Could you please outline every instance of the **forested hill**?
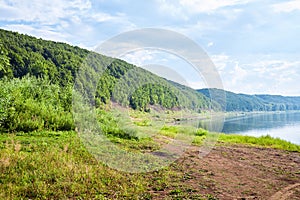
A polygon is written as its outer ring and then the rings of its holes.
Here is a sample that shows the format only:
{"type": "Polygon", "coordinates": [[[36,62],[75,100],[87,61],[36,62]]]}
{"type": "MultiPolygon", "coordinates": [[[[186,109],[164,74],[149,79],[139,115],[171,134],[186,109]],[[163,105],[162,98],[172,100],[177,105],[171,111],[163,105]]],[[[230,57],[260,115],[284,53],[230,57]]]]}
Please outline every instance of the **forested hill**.
{"type": "Polygon", "coordinates": [[[96,105],[106,104],[112,100],[120,103],[125,106],[130,106],[135,109],[145,110],[149,110],[149,105],[160,105],[166,108],[187,108],[199,111],[209,108],[209,100],[203,95],[191,89],[181,85],[172,83],[147,71],[119,59],[114,59],[77,47],[66,44],[40,39],[26,35],[0,29],[0,45],[1,51],[0,74],[0,79],[10,80],[15,78],[29,77],[48,80],[49,84],[57,85],[62,88],[73,86],[79,70],[85,71],[85,77],[79,77],[82,86],[88,86],[88,77],[91,77],[98,73],[101,73],[95,94],[96,100],[96,105]]]}
{"type": "MultiPolygon", "coordinates": [[[[0,29],[0,79],[6,87],[11,80],[22,78],[43,80],[46,84],[58,86],[62,91],[68,91],[73,87],[76,77],[80,80],[83,87],[89,85],[88,77],[100,73],[102,74],[97,82],[97,89],[94,94],[97,105],[106,104],[113,100],[125,106],[146,111],[149,110],[149,105],[158,105],[170,109],[186,108],[195,110],[199,112],[212,107],[213,109],[218,110],[222,107],[228,111],[266,111],[289,110],[300,110],[300,97],[289,97],[266,95],[253,95],[237,94],[225,91],[226,95],[226,105],[216,99],[221,105],[214,103],[210,105],[210,97],[208,89],[202,89],[197,92],[192,89],[176,83],[166,80],[138,67],[121,60],[111,58],[77,47],[62,43],[38,39],[34,37],[0,29]],[[78,73],[80,70],[85,72],[85,77],[78,77],[78,73]]],[[[66,105],[71,104],[71,97],[64,97],[64,109],[68,111],[71,107],[66,105]]],[[[209,91],[214,92],[218,97],[223,92],[214,88],[209,91]]],[[[37,81],[33,80],[30,82],[34,83],[37,81]]]]}
{"type": "MultiPolygon", "coordinates": [[[[229,111],[242,111],[246,112],[251,111],[279,111],[296,110],[300,110],[300,97],[286,97],[278,95],[257,95],[237,94],[232,92],[215,89],[201,89],[197,91],[209,98],[211,93],[214,93],[214,96],[220,96],[220,94],[225,92],[226,96],[226,104],[222,105],[224,110],[229,111]]],[[[222,100],[215,100],[222,103],[222,100]]]]}

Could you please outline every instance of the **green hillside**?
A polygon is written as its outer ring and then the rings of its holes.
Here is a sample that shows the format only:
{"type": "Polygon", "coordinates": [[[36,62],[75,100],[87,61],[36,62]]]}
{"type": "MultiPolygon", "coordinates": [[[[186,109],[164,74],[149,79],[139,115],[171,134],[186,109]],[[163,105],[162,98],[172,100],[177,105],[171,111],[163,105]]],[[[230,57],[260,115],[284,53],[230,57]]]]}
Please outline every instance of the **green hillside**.
{"type": "Polygon", "coordinates": [[[188,109],[200,112],[209,108],[211,102],[205,96],[187,87],[169,81],[143,69],[119,59],[115,59],[101,55],[97,53],[63,43],[48,41],[10,31],[0,30],[0,46],[1,50],[0,63],[0,86],[1,90],[0,113],[0,129],[7,131],[29,131],[45,129],[58,130],[69,130],[74,128],[71,114],[72,106],[72,89],[76,80],[76,87],[80,92],[85,93],[94,101],[98,107],[111,102],[116,102],[124,106],[143,111],[149,112],[151,105],[156,105],[168,109],[188,109]],[[89,89],[95,87],[95,91],[89,89]]]}
{"type": "MultiPolygon", "coordinates": [[[[210,99],[210,94],[214,94],[214,96],[219,96],[225,92],[226,96],[226,103],[219,103],[222,105],[223,109],[229,112],[234,111],[241,111],[245,112],[258,111],[279,111],[296,110],[300,110],[300,97],[286,97],[278,95],[257,95],[237,94],[232,92],[215,89],[199,89],[201,90],[196,90],[210,99]]],[[[223,102],[219,99],[216,99],[217,102],[223,102]]]]}

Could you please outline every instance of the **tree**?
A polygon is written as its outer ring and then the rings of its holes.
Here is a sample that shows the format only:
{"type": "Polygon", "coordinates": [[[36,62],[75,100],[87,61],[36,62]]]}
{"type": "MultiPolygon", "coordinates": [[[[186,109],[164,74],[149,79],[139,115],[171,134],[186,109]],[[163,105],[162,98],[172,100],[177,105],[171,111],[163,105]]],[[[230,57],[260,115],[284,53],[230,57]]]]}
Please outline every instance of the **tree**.
{"type": "Polygon", "coordinates": [[[8,53],[6,49],[4,47],[1,40],[0,41],[0,78],[3,78],[5,76],[12,76],[12,69],[11,71],[9,59],[7,55],[8,55],[8,53]]]}

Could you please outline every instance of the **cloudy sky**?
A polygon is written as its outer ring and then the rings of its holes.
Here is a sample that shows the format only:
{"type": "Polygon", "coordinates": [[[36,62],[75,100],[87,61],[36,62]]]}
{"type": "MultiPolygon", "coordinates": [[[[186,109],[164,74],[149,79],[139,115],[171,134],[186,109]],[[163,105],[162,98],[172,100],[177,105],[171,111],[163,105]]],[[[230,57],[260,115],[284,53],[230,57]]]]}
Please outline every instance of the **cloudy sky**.
{"type": "MultiPolygon", "coordinates": [[[[300,0],[294,0],[180,0],[125,1],[117,0],[76,0],[72,1],[62,0],[43,1],[37,0],[0,0],[0,28],[16,31],[45,39],[65,42],[92,50],[104,41],[123,32],[143,28],[163,28],[183,34],[194,41],[205,50],[215,65],[222,79],[224,88],[231,91],[253,94],[264,93],[300,96],[300,0]]],[[[141,65],[158,64],[178,68],[176,74],[182,74],[183,78],[191,87],[198,88],[205,87],[202,81],[192,77],[193,73],[188,70],[181,70],[188,68],[188,64],[179,60],[172,55],[155,51],[146,50],[133,53],[122,57],[128,61],[141,65]]]]}

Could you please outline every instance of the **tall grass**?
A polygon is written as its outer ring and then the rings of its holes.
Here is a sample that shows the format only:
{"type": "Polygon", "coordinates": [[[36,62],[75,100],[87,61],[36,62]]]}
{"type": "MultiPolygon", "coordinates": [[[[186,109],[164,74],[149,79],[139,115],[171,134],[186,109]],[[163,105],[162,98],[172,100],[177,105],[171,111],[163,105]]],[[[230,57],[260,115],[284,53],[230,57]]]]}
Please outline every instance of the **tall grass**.
{"type": "Polygon", "coordinates": [[[124,173],[112,170],[100,163],[91,156],[81,144],[75,132],[35,132],[31,133],[13,134],[8,135],[6,134],[0,136],[0,199],[18,199],[22,198],[29,199],[82,199],[91,198],[104,199],[104,196],[114,198],[124,198],[127,196],[137,198],[142,195],[147,185],[142,178],[134,175],[130,177],[124,173]]]}
{"type": "Polygon", "coordinates": [[[27,132],[39,130],[74,130],[74,125],[72,115],[70,111],[72,103],[72,87],[67,87],[63,88],[57,85],[53,85],[46,79],[39,79],[32,77],[25,77],[21,79],[13,79],[9,80],[5,78],[0,80],[0,86],[1,90],[0,95],[0,131],[5,132],[13,132],[22,131],[27,132]]]}
{"type": "Polygon", "coordinates": [[[285,150],[289,151],[300,152],[300,145],[294,144],[290,142],[278,138],[274,138],[268,135],[259,137],[248,136],[232,134],[220,134],[219,140],[223,142],[238,144],[246,144],[273,148],[285,150]]]}
{"type": "MultiPolygon", "coordinates": [[[[80,141],[80,139],[75,132],[57,132],[44,131],[40,132],[9,134],[0,134],[0,199],[108,199],[152,199],[152,194],[148,191],[159,191],[168,190],[178,186],[179,181],[183,175],[181,170],[176,170],[179,166],[171,167],[166,167],[158,171],[150,173],[131,174],[118,171],[109,168],[103,163],[98,162],[84,147],[80,141]]],[[[190,198],[191,193],[185,192],[182,198],[190,198]]],[[[182,186],[180,189],[183,191],[189,186],[182,186]]]]}

